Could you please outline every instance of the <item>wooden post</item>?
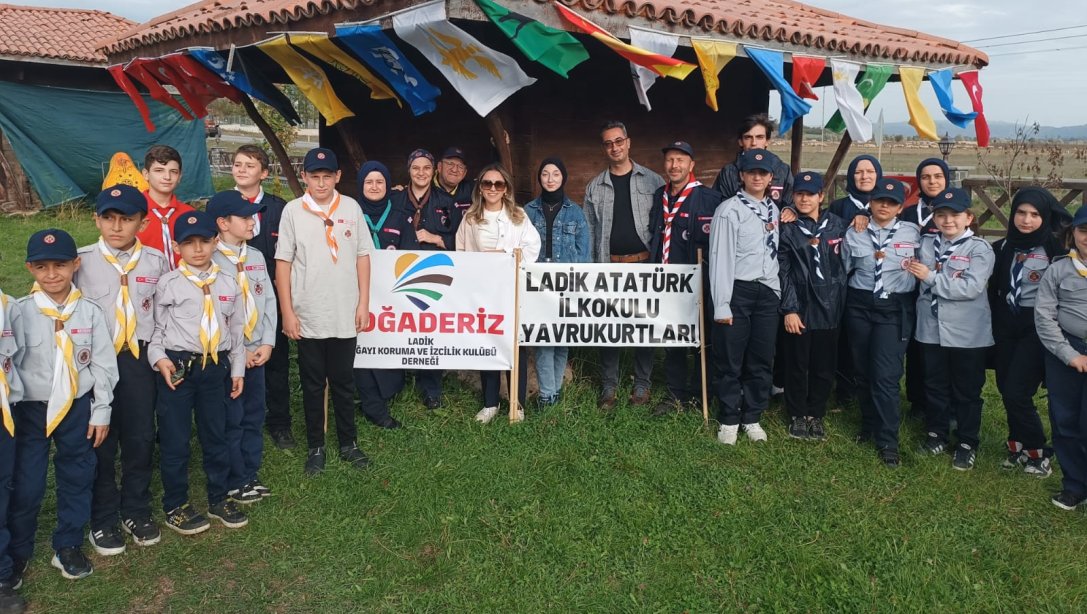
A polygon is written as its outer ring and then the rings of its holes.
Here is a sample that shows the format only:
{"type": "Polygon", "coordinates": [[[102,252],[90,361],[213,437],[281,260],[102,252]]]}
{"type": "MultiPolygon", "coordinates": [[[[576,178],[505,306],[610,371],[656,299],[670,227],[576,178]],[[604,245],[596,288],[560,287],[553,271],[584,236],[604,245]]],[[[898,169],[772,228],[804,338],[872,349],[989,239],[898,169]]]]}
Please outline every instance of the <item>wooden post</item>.
{"type": "Polygon", "coordinates": [[[706,328],[705,308],[703,299],[705,289],[701,287],[701,283],[704,278],[702,275],[702,250],[700,247],[697,251],[698,270],[697,271],[700,281],[700,290],[698,294],[698,312],[700,331],[700,346],[699,351],[701,375],[701,395],[703,419],[703,428],[707,428],[709,424],[709,418],[706,367],[706,348],[705,337],[707,333],[706,328]]]}
{"type": "Polygon", "coordinates": [[[792,173],[794,176],[798,174],[800,169],[803,145],[803,133],[804,129],[803,122],[803,116],[796,118],[791,130],[791,159],[790,164],[792,173]]]}
{"type": "MultiPolygon", "coordinates": [[[[367,159],[364,150],[353,135],[361,133],[362,131],[361,127],[357,130],[352,130],[354,126],[356,118],[345,118],[336,123],[335,127],[339,138],[349,159],[347,164],[340,163],[341,168],[359,168],[367,159]]],[[[348,182],[354,185],[354,177],[353,173],[345,173],[348,182]]],[[[361,199],[361,194],[356,196],[361,199]]]]}
{"type": "Polygon", "coordinates": [[[514,250],[515,262],[515,288],[513,321],[514,341],[512,364],[512,370],[510,374],[510,405],[509,420],[512,425],[523,420],[523,413],[520,409],[519,368],[520,370],[519,351],[520,346],[519,339],[519,291],[520,267],[522,255],[522,250],[518,248],[514,250]]]}
{"type": "Polygon", "coordinates": [[[266,121],[261,115],[248,95],[241,93],[241,99],[242,105],[251,121],[253,121],[269,144],[280,163],[285,177],[290,188],[296,197],[300,197],[304,192],[290,160],[289,156],[283,145],[266,121]]]}
{"type": "Polygon", "coordinates": [[[512,152],[510,146],[510,140],[508,132],[498,112],[502,105],[496,108],[486,115],[485,120],[487,126],[492,140],[499,155],[499,161],[505,169],[515,177],[519,177],[513,166],[512,152]]]}
{"type": "Polygon", "coordinates": [[[824,177],[824,189],[828,195],[833,195],[833,185],[842,162],[852,143],[852,139],[847,130],[843,134],[842,139],[832,158],[824,177]]]}

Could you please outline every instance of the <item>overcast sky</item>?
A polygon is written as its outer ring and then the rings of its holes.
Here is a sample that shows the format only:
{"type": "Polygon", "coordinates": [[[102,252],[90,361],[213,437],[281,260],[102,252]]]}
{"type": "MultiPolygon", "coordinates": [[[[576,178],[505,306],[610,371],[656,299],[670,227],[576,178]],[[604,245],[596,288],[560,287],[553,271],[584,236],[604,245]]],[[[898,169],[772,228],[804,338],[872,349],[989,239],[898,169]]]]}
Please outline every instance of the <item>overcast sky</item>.
{"type": "MultiPolygon", "coordinates": [[[[991,65],[980,73],[988,119],[1021,122],[1027,119],[1047,125],[1060,126],[1086,123],[1087,80],[1082,78],[1087,59],[1087,27],[1069,30],[970,43],[991,55],[991,65]],[[1030,40],[1041,41],[1033,44],[1006,44],[1030,40]],[[1028,52],[1048,49],[1064,49],[1042,53],[1028,52]]],[[[813,0],[809,4],[878,23],[889,24],[962,41],[1087,24],[1083,0],[975,0],[938,2],[929,0],[813,0]]],[[[17,4],[47,6],[66,6],[104,10],[141,22],[191,3],[186,0],[17,0],[17,4]]],[[[876,99],[870,112],[874,119],[883,108],[887,122],[907,120],[901,88],[892,83],[876,99]]],[[[828,117],[834,112],[833,93],[829,87],[819,94],[827,103],[815,102],[812,114],[828,117]]],[[[935,118],[943,119],[928,83],[921,85],[922,99],[935,118]]],[[[953,89],[959,109],[969,110],[969,102],[961,85],[956,83],[953,89]]]]}

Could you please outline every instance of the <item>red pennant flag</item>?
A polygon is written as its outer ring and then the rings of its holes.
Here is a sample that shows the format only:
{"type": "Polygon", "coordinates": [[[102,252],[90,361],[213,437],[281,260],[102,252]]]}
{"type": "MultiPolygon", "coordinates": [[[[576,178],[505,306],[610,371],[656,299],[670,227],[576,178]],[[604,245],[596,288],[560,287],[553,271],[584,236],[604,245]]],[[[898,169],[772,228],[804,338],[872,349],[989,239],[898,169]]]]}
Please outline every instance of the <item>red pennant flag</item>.
{"type": "Polygon", "coordinates": [[[160,58],[139,60],[144,62],[144,66],[160,82],[174,87],[196,117],[201,118],[208,114],[207,106],[219,96],[208,87],[193,80],[189,80],[181,73],[160,58]]]}
{"type": "Polygon", "coordinates": [[[579,30],[591,36],[631,62],[647,69],[658,75],[680,79],[684,79],[696,68],[695,64],[688,63],[674,58],[651,52],[623,42],[605,30],[596,25],[556,1],[554,6],[565,20],[579,30]]]}
{"type": "Polygon", "coordinates": [[[188,55],[178,53],[165,56],[160,59],[184,76],[190,85],[196,82],[214,97],[224,97],[236,103],[241,103],[241,95],[239,91],[224,81],[188,55]]]}
{"type": "Polygon", "coordinates": [[[175,109],[187,120],[193,120],[194,116],[170,94],[147,68],[145,63],[153,61],[148,59],[134,59],[125,66],[125,73],[138,81],[147,88],[152,98],[175,109]]]}
{"type": "Polygon", "coordinates": [[[123,67],[119,64],[108,67],[107,70],[119,87],[123,91],[127,94],[136,107],[142,118],[147,132],[153,132],[157,129],[150,117],[150,112],[146,103],[134,85],[123,72],[123,67]]]}
{"type": "Polygon", "coordinates": [[[821,58],[792,55],[792,88],[800,97],[815,100],[819,100],[813,89],[815,83],[817,83],[825,66],[826,58],[821,58]]]}
{"type": "Polygon", "coordinates": [[[988,147],[990,139],[990,131],[984,113],[982,98],[983,93],[983,89],[978,79],[979,75],[977,70],[970,71],[959,73],[959,78],[965,87],[972,104],[973,111],[977,113],[974,123],[976,132],[977,143],[979,147],[988,147]]]}

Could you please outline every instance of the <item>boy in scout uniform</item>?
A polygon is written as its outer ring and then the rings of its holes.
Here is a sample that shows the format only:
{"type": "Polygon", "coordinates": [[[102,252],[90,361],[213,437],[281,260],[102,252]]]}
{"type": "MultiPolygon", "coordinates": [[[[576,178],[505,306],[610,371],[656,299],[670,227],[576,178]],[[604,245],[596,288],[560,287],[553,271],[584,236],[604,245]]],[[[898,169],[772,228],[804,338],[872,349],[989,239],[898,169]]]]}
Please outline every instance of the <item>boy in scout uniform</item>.
{"type": "Polygon", "coordinates": [[[125,552],[125,540],[122,529],[130,534],[138,545],[147,546],[160,542],[160,530],[151,518],[150,490],[155,429],[154,420],[156,377],[144,355],[154,329],[154,291],[160,277],[170,269],[166,257],[160,250],[142,245],[136,234],[148,224],[146,199],[137,189],[126,185],[116,185],[103,190],[97,198],[95,222],[101,234],[97,243],[79,249],[80,265],[73,280],[84,296],[96,302],[103,310],[117,360],[119,379],[113,395],[111,428],[102,445],[96,448],[97,466],[93,495],[89,540],[98,554],[108,556],[125,552]],[[119,445],[122,451],[120,491],[114,470],[119,445]]]}
{"type": "Polygon", "coordinates": [[[23,393],[22,382],[14,368],[13,359],[23,339],[21,313],[12,297],[0,292],[0,417],[2,421],[0,428],[0,612],[23,612],[26,606],[25,599],[14,591],[19,587],[12,581],[12,561],[8,551],[10,536],[7,519],[11,494],[10,488],[15,462],[14,424],[11,407],[22,399],[23,393]]]}
{"type": "Polygon", "coordinates": [[[208,513],[229,528],[239,528],[247,525],[247,518],[228,497],[229,451],[226,436],[226,416],[229,399],[237,399],[243,391],[245,370],[243,300],[235,278],[222,272],[212,259],[218,232],[214,219],[205,212],[195,211],[182,214],[176,222],[174,251],[180,256],[178,268],[161,277],[155,293],[155,328],[148,350],[148,359],[160,376],[156,409],[159,429],[160,467],[167,526],[184,536],[199,533],[209,529],[209,521],[188,502],[188,470],[191,429],[194,412],[207,482],[208,513]]]}
{"type": "Polygon", "coordinates": [[[271,493],[256,477],[262,461],[263,445],[262,429],[266,411],[265,365],[270,358],[275,343],[278,324],[275,295],[265,258],[259,250],[250,248],[246,242],[254,237],[256,215],[264,210],[264,206],[250,202],[238,191],[230,190],[213,195],[205,210],[215,220],[219,233],[213,260],[224,274],[236,278],[242,297],[242,303],[236,307],[237,318],[242,320],[245,351],[245,384],[243,394],[237,399],[228,401],[227,432],[231,468],[228,482],[230,498],[239,503],[252,503],[271,493]]]}
{"type": "Polygon", "coordinates": [[[14,430],[20,434],[16,441],[15,465],[8,522],[12,539],[8,551],[13,563],[13,585],[21,584],[22,574],[33,553],[38,516],[46,487],[50,445],[55,443],[54,466],[56,486],[57,525],[51,542],[55,552],[51,563],[68,579],[79,579],[92,574],[92,566],[81,550],[84,528],[90,518],[93,485],[95,477],[95,447],[100,446],[108,434],[113,390],[118,380],[117,360],[103,312],[93,301],[85,300],[72,282],[80,261],[73,238],[63,230],[47,229],[33,234],[28,242],[26,265],[35,282],[30,294],[17,302],[25,335],[13,362],[24,383],[24,399],[13,407],[14,430]]]}

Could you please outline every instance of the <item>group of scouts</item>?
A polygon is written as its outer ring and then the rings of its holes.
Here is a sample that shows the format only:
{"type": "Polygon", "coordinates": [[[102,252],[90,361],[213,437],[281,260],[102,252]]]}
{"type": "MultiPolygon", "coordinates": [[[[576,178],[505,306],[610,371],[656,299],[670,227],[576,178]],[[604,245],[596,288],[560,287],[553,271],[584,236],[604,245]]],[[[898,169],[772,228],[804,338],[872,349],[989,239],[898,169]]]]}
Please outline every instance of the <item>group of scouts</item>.
{"type": "MultiPolygon", "coordinates": [[[[26,603],[17,592],[31,558],[52,442],[58,498],[52,564],[71,580],[93,572],[81,546],[86,525],[93,548],[102,556],[124,553],[127,533],[141,547],[160,541],[149,492],[154,442],[158,441],[166,526],[186,536],[206,531],[212,517],[231,529],[248,524],[241,508],[271,494],[259,477],[265,428],[276,446],[291,447],[287,339],[296,343],[307,443],[306,476],[324,471],[326,396],[331,401],[340,460],[360,469],[370,462],[356,444],[355,393],[364,417],[381,428],[399,428],[388,403],[405,385],[405,371],[352,368],[358,336],[368,323],[371,249],[521,251],[528,261],[703,264],[719,442],[734,446],[741,432],[752,441],[767,440],[760,421],[777,382],[783,386],[791,438],[821,440],[827,436],[823,420],[837,378],[839,397],[855,395],[861,410],[860,441],[872,443],[886,467],[899,467],[899,382],[907,365],[907,396],[924,421],[923,455],[952,452],[954,469],[970,470],[977,459],[985,368],[993,363],[1009,421],[1007,468],[1046,478],[1051,452],[1032,396],[1046,380],[1054,445],[1065,479],[1052,503],[1070,511],[1087,499],[1087,432],[1081,422],[1087,397],[1087,207],[1070,216],[1047,190],[1027,187],[1014,195],[1009,235],[992,246],[978,236],[968,194],[949,186],[949,168],[940,159],[927,159],[918,166],[919,201],[905,210],[906,186],[883,176],[878,159],[861,155],[849,165],[846,196],[823,208],[823,180],[817,172],[792,173],[767,147],[774,125],[763,115],[746,118],[737,134],[740,153],[709,188],[695,179],[695,150],[682,140],[662,147],[664,178],[629,158],[631,139],[622,122],[607,123],[600,133],[608,167],[587,184],[583,207],[566,196],[567,170],[561,158],[545,158],[537,170],[538,196],[523,206],[515,203],[509,171],[492,163],[468,181],[464,152],[453,146],[438,159],[421,148],[408,155],[408,186],[394,186],[387,166],[369,160],[356,173],[357,200],[336,191],[343,176],[333,151],[317,147],[303,158],[304,195],[288,203],[262,190],[269,159],[257,146],[239,147],[232,166],[236,189],[215,194],[201,212],[175,198],[182,158],[171,147],[153,146],[144,160],[145,192],[123,185],[105,187],[96,201],[97,243],[79,249],[63,229],[42,229],[29,239],[25,263],[35,282],[29,295],[15,301],[0,292],[0,405],[0,611],[21,611],[26,603]],[[207,482],[207,515],[190,504],[188,473],[193,418],[207,482]]],[[[702,385],[688,348],[665,351],[667,393],[652,414],[662,416],[695,403],[702,385]]],[[[540,409],[560,402],[569,348],[536,348],[540,409]]],[[[602,410],[615,409],[619,382],[619,348],[600,348],[602,410]]],[[[649,403],[653,348],[635,348],[631,406],[649,403]]],[[[481,372],[483,407],[474,417],[485,424],[498,415],[500,372],[481,372]]],[[[425,408],[442,406],[442,372],[422,369],[413,376],[425,408]]],[[[524,419],[522,407],[512,407],[512,420],[524,419]]]]}

